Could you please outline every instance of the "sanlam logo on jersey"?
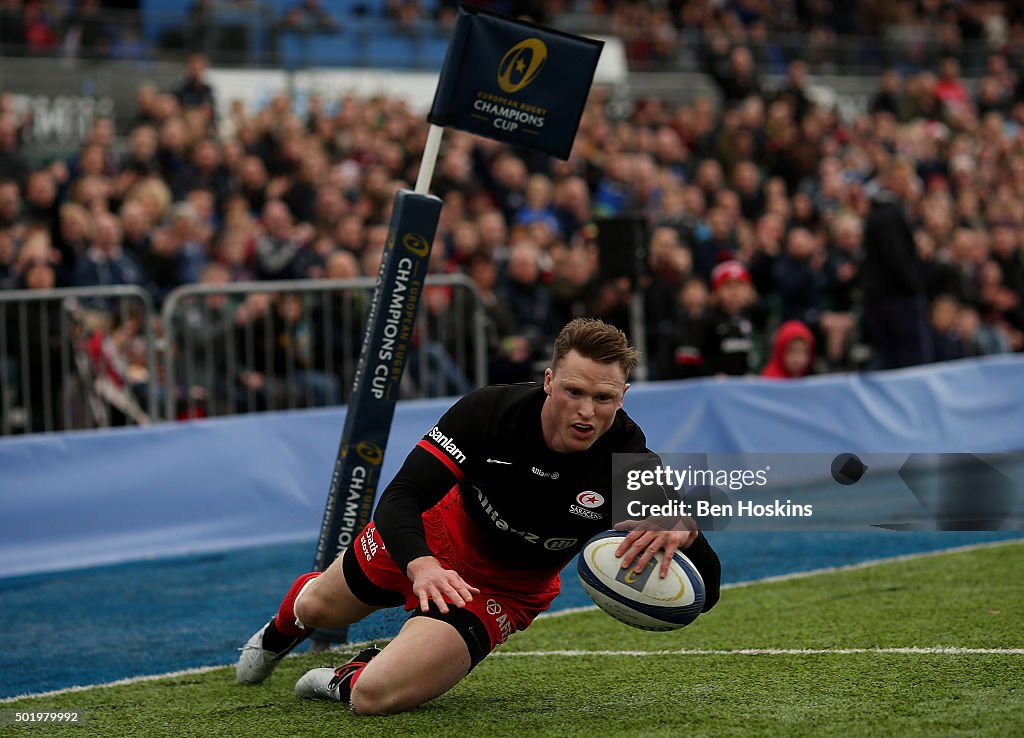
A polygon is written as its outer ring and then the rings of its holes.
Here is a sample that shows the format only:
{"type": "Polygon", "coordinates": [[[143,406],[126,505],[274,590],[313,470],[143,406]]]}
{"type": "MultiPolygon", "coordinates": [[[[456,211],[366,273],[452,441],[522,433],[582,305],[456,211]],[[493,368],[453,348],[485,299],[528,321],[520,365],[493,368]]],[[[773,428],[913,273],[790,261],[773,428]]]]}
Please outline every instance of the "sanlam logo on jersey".
{"type": "Polygon", "coordinates": [[[447,436],[441,432],[436,425],[427,435],[431,439],[454,460],[461,465],[467,460],[465,455],[456,444],[452,438],[447,436]]]}

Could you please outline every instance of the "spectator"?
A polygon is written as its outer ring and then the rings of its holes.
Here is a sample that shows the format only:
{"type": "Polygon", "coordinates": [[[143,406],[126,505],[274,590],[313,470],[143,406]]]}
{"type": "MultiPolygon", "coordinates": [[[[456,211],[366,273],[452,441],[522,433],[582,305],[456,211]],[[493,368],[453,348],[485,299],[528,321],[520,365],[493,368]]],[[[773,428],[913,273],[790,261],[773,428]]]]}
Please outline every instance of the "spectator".
{"type": "Polygon", "coordinates": [[[732,187],[739,197],[742,217],[751,222],[755,222],[763,214],[765,206],[765,200],[762,188],[761,174],[756,164],[748,159],[737,163],[733,170],[731,181],[732,187]]]}
{"type": "MultiPolygon", "coordinates": [[[[61,357],[69,355],[68,335],[60,300],[44,300],[24,310],[4,310],[6,323],[3,327],[9,346],[18,346],[11,356],[0,356],[15,372],[14,386],[23,395],[19,398],[26,411],[25,433],[60,430],[63,426],[63,406],[61,390],[68,367],[61,357]]],[[[50,290],[57,286],[55,265],[44,256],[49,244],[43,243],[40,252],[31,247],[23,251],[24,257],[18,263],[18,287],[32,291],[50,290]]],[[[37,231],[39,239],[49,239],[46,234],[37,231]]],[[[5,238],[0,232],[0,243],[5,238]]]]}
{"type": "Polygon", "coordinates": [[[131,422],[142,424],[150,420],[143,409],[149,384],[149,368],[146,361],[146,340],[143,333],[145,316],[141,307],[136,302],[110,312],[107,322],[96,329],[88,336],[87,349],[94,375],[93,388],[96,394],[103,399],[100,422],[105,425],[122,426],[131,422]]]}
{"type": "Polygon", "coordinates": [[[960,63],[955,57],[946,57],[940,62],[939,71],[939,78],[935,87],[935,94],[939,101],[952,113],[961,113],[972,105],[970,94],[960,78],[960,63]]]}
{"type": "Polygon", "coordinates": [[[221,233],[216,242],[215,253],[215,261],[226,269],[229,275],[230,281],[251,281],[256,278],[252,265],[252,254],[250,248],[252,244],[244,229],[245,228],[229,226],[221,233]]]}
{"type": "Polygon", "coordinates": [[[754,345],[753,327],[748,315],[748,309],[753,299],[750,276],[745,266],[737,261],[727,261],[718,265],[712,273],[713,308],[710,315],[707,346],[703,353],[707,374],[741,376],[749,373],[753,359],[754,345]]]}
{"type": "Polygon", "coordinates": [[[131,177],[133,184],[146,177],[160,174],[160,166],[157,158],[158,140],[156,128],[146,122],[133,127],[129,136],[129,150],[123,154],[120,163],[120,169],[124,175],[131,177]]]}
{"type": "Polygon", "coordinates": [[[786,80],[776,93],[775,98],[786,101],[793,111],[794,118],[801,121],[810,110],[812,106],[809,88],[807,63],[801,59],[795,59],[788,64],[786,80]]]}
{"type": "Polygon", "coordinates": [[[206,250],[200,239],[200,223],[196,207],[188,202],[182,202],[175,205],[172,212],[169,227],[169,233],[175,245],[175,249],[180,255],[180,271],[182,283],[193,283],[198,281],[206,261],[206,250]]]}
{"type": "Polygon", "coordinates": [[[1020,293],[1016,293],[1006,285],[1001,267],[994,261],[987,261],[979,268],[978,279],[980,297],[978,307],[984,323],[1003,334],[1010,347],[1014,350],[1024,348],[1022,333],[1024,329],[1024,310],[1020,293]]]}
{"type": "Polygon", "coordinates": [[[26,23],[25,11],[21,0],[4,0],[0,6],[0,54],[7,56],[24,56],[27,50],[26,23]]]}
{"type": "Polygon", "coordinates": [[[558,234],[560,230],[560,224],[553,206],[553,185],[545,175],[533,174],[526,183],[524,205],[516,212],[513,223],[517,225],[525,225],[529,226],[535,223],[542,223],[553,234],[558,234]]]}
{"type": "MultiPolygon", "coordinates": [[[[339,385],[339,401],[345,401],[355,376],[356,362],[360,352],[368,305],[362,293],[352,293],[339,290],[321,296],[311,312],[310,318],[315,339],[313,343],[314,359],[312,364],[337,377],[339,385]]],[[[358,260],[349,251],[335,251],[326,258],[324,279],[354,279],[361,276],[358,260]]]]}
{"type": "Polygon", "coordinates": [[[161,125],[159,136],[159,144],[157,152],[157,159],[161,177],[169,187],[173,196],[178,199],[183,196],[187,185],[184,178],[188,165],[189,132],[185,120],[179,116],[173,116],[165,119],[161,125]]]}
{"type": "Polygon", "coordinates": [[[31,227],[42,227],[50,233],[51,237],[55,240],[59,230],[59,212],[58,193],[55,179],[50,169],[39,169],[31,173],[28,177],[25,188],[24,207],[24,217],[27,224],[31,227]]]}
{"type": "Polygon", "coordinates": [[[980,302],[981,296],[978,274],[979,269],[983,260],[983,255],[979,249],[978,233],[970,228],[963,227],[955,229],[950,240],[948,249],[949,259],[948,263],[952,270],[954,293],[961,303],[977,306],[980,302]]]}
{"type": "Polygon", "coordinates": [[[224,200],[231,191],[230,173],[223,164],[220,145],[215,138],[204,138],[193,145],[191,161],[182,167],[180,179],[180,189],[182,193],[197,189],[206,189],[213,193],[217,210],[222,210],[224,200]]]}
{"type": "Polygon", "coordinates": [[[706,352],[710,338],[711,315],[709,308],[709,298],[707,286],[700,277],[691,276],[679,287],[676,306],[659,321],[658,351],[654,378],[665,380],[699,377],[707,373],[706,352]]]}
{"type": "Polygon", "coordinates": [[[647,317],[649,339],[647,349],[652,356],[657,356],[658,350],[659,332],[657,328],[658,323],[671,313],[681,286],[693,271],[692,255],[681,243],[676,229],[665,226],[654,228],[649,241],[647,262],[648,270],[642,281],[644,297],[644,310],[647,317]]]}
{"type": "Polygon", "coordinates": [[[822,312],[819,325],[825,341],[825,356],[832,370],[844,366],[850,342],[857,325],[857,312],[861,303],[860,284],[860,274],[863,251],[862,247],[863,227],[861,219],[851,212],[844,212],[834,219],[831,226],[831,239],[825,268],[826,278],[826,291],[825,300],[828,308],[822,312]]]}
{"type": "Polygon", "coordinates": [[[315,369],[314,360],[316,353],[315,344],[320,338],[314,334],[314,322],[307,311],[303,296],[295,293],[283,293],[276,302],[279,329],[278,344],[282,354],[274,373],[284,385],[281,389],[288,393],[287,407],[318,407],[337,404],[342,396],[337,376],[315,369]]]}
{"type": "Polygon", "coordinates": [[[826,278],[824,270],[826,254],[810,231],[797,226],[787,234],[785,251],[774,265],[774,286],[780,298],[781,316],[784,321],[798,320],[813,328],[817,328],[820,317],[826,278]]]}
{"type": "Polygon", "coordinates": [[[79,0],[77,7],[68,17],[63,44],[65,51],[69,56],[87,59],[105,59],[109,57],[116,36],[104,15],[100,0],[79,0]]]}
{"type": "Polygon", "coordinates": [[[413,333],[408,358],[408,379],[418,387],[421,394],[431,397],[462,395],[470,391],[474,386],[453,359],[453,355],[459,352],[458,343],[463,336],[470,317],[465,314],[457,314],[453,308],[451,288],[443,286],[426,286],[422,295],[424,320],[413,333]],[[423,331],[423,325],[429,326],[428,330],[423,331]]]}
{"type": "Polygon", "coordinates": [[[30,170],[29,164],[20,147],[18,128],[11,114],[0,111],[0,180],[12,180],[20,185],[24,181],[30,170]]]}
{"type": "Polygon", "coordinates": [[[212,131],[216,125],[216,103],[213,89],[205,79],[208,63],[205,54],[199,51],[193,51],[187,57],[184,78],[180,86],[175,90],[174,94],[183,110],[197,109],[202,111],[205,122],[212,131]]]}
{"type": "Polygon", "coordinates": [[[498,205],[507,223],[513,223],[516,212],[525,205],[525,191],[528,178],[528,173],[524,162],[518,157],[510,153],[498,155],[491,169],[493,173],[490,181],[485,184],[493,190],[498,205]]]}
{"type": "Polygon", "coordinates": [[[708,211],[706,222],[696,233],[693,254],[693,263],[694,271],[706,279],[710,279],[713,270],[718,264],[731,259],[736,255],[738,248],[734,230],[735,222],[726,208],[715,206],[708,211]]]}
{"type": "Polygon", "coordinates": [[[506,220],[500,211],[492,207],[481,211],[476,217],[477,224],[480,236],[480,242],[479,251],[500,263],[506,261],[508,249],[508,233],[506,220]]]}
{"type": "Polygon", "coordinates": [[[21,230],[22,222],[22,201],[20,189],[18,183],[12,180],[0,180],[0,229],[8,230],[17,232],[21,230]]]}
{"type": "Polygon", "coordinates": [[[66,201],[59,209],[59,234],[54,244],[60,255],[58,267],[58,285],[67,286],[73,284],[77,266],[88,248],[93,232],[93,217],[82,205],[66,201]]]}
{"type": "Polygon", "coordinates": [[[750,96],[757,95],[761,92],[761,83],[754,62],[754,58],[749,48],[745,46],[735,46],[728,52],[728,61],[723,67],[715,63],[710,67],[709,72],[718,86],[727,105],[739,102],[750,96]]]}
{"type": "Polygon", "coordinates": [[[233,333],[234,355],[237,359],[235,383],[231,393],[241,412],[263,411],[286,406],[284,391],[276,377],[276,367],[283,365],[278,333],[273,329],[275,321],[272,295],[266,293],[249,293],[236,311],[233,333]]]}
{"type": "Polygon", "coordinates": [[[570,240],[592,221],[590,194],[585,179],[577,175],[571,175],[555,183],[553,202],[555,214],[559,224],[558,232],[561,238],[570,240]]]}
{"type": "Polygon", "coordinates": [[[1017,229],[1013,223],[1002,221],[993,224],[991,232],[992,236],[991,249],[991,260],[1000,267],[1005,285],[1009,290],[1018,295],[1024,295],[1024,259],[1019,243],[1017,229]]]}
{"type": "Polygon", "coordinates": [[[771,358],[760,374],[764,377],[783,379],[802,378],[811,372],[815,354],[815,343],[813,334],[809,327],[798,320],[792,320],[781,324],[773,339],[771,358]]]}
{"type": "Polygon", "coordinates": [[[632,210],[631,182],[634,169],[631,156],[623,152],[612,152],[609,156],[604,171],[604,175],[598,183],[593,196],[593,208],[595,216],[607,218],[622,215],[632,210]]]}
{"type": "Polygon", "coordinates": [[[527,381],[532,378],[530,343],[526,337],[518,333],[518,326],[514,316],[495,291],[498,280],[498,268],[495,262],[484,254],[478,253],[468,261],[468,275],[473,282],[480,296],[486,316],[485,329],[486,355],[488,359],[488,375],[491,382],[508,383],[527,381]]]}
{"type": "Polygon", "coordinates": [[[553,302],[550,290],[540,279],[540,253],[536,246],[529,242],[518,242],[512,246],[506,270],[499,282],[496,291],[509,309],[517,325],[516,333],[524,336],[529,340],[531,357],[538,358],[557,328],[554,319],[553,302]]]}
{"type": "Polygon", "coordinates": [[[267,192],[268,176],[264,162],[257,156],[251,155],[245,157],[241,164],[240,179],[237,191],[244,196],[249,206],[250,213],[257,215],[263,211],[268,198],[267,192]]]}
{"type": "Polygon", "coordinates": [[[146,264],[152,245],[151,230],[153,225],[148,212],[144,205],[137,198],[125,202],[121,207],[120,216],[123,232],[122,244],[126,251],[149,273],[149,268],[146,264]]]}
{"type": "Polygon", "coordinates": [[[53,25],[49,10],[42,2],[30,2],[24,7],[25,27],[25,39],[28,54],[34,56],[46,56],[51,54],[56,48],[58,44],[58,38],[53,25]]]}
{"type": "Polygon", "coordinates": [[[316,189],[315,194],[312,222],[318,234],[325,235],[333,235],[346,212],[346,204],[340,192],[331,186],[323,186],[316,189]]]}
{"type": "Polygon", "coordinates": [[[104,212],[95,215],[91,244],[76,267],[75,284],[79,286],[101,286],[125,284],[141,285],[144,281],[144,275],[132,257],[122,249],[122,229],[117,216],[104,212]]]}
{"type": "MultiPolygon", "coordinates": [[[[175,336],[188,336],[188,341],[175,356],[177,367],[175,374],[184,385],[174,389],[179,399],[178,418],[187,418],[236,413],[243,400],[230,378],[230,344],[233,338],[234,311],[227,294],[211,293],[201,298],[183,301],[181,309],[173,314],[175,336]]],[[[198,282],[205,285],[223,285],[231,281],[231,274],[225,266],[215,262],[205,266],[198,282]]]]}
{"type": "Polygon", "coordinates": [[[285,32],[312,33],[332,33],[341,29],[338,23],[323,6],[320,0],[302,0],[286,9],[280,21],[281,30],[285,32]]]}
{"type": "Polygon", "coordinates": [[[588,315],[595,298],[596,280],[595,276],[596,264],[595,254],[583,245],[566,250],[563,257],[554,264],[550,286],[557,323],[564,324],[576,317],[583,317],[588,315]]]}
{"type": "Polygon", "coordinates": [[[1014,349],[1007,337],[995,327],[981,322],[978,310],[972,306],[961,306],[956,315],[955,331],[961,347],[962,356],[978,356],[982,355],[1008,353],[1014,349]]]}
{"type": "Polygon", "coordinates": [[[952,295],[940,295],[931,303],[930,323],[931,327],[935,361],[947,361],[961,358],[974,353],[968,353],[968,349],[964,344],[957,329],[957,319],[960,306],[952,295]]]}
{"type": "Polygon", "coordinates": [[[907,210],[915,205],[919,196],[919,185],[912,163],[902,158],[892,162],[885,173],[881,189],[873,200],[864,233],[865,258],[862,270],[867,324],[876,353],[874,364],[875,368],[896,368],[926,363],[932,360],[931,334],[927,327],[926,294],[922,264],[917,254],[911,222],[907,210]]]}
{"type": "Polygon", "coordinates": [[[268,280],[289,279],[298,276],[296,272],[298,257],[303,244],[299,239],[304,232],[293,226],[291,215],[286,205],[280,200],[270,200],[264,207],[262,216],[264,231],[255,241],[255,272],[258,279],[268,280]]]}
{"type": "MultiPolygon", "coordinates": [[[[16,288],[19,276],[16,264],[18,255],[18,250],[13,237],[9,229],[0,229],[0,290],[16,288]]],[[[0,356],[0,361],[4,360],[0,356]]]]}

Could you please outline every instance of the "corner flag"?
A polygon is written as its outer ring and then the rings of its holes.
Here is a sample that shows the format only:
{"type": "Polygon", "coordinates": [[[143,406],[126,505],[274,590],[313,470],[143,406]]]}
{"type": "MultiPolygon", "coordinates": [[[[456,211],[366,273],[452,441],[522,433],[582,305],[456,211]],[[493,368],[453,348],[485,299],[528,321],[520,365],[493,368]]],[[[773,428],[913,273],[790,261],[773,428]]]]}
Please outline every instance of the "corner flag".
{"type": "Polygon", "coordinates": [[[507,143],[542,151],[562,159],[568,158],[603,46],[603,41],[568,34],[461,5],[428,120],[435,125],[452,127],[507,143]]]}
{"type": "MultiPolygon", "coordinates": [[[[313,567],[321,572],[347,548],[370,519],[398,393],[441,209],[441,200],[428,193],[445,125],[501,141],[538,150],[568,159],[603,43],[512,20],[479,10],[461,7],[428,120],[430,126],[414,191],[397,192],[385,255],[378,277],[323,518],[313,567]]],[[[314,650],[321,650],[329,643],[347,640],[347,628],[317,630],[313,637],[314,650]]]]}

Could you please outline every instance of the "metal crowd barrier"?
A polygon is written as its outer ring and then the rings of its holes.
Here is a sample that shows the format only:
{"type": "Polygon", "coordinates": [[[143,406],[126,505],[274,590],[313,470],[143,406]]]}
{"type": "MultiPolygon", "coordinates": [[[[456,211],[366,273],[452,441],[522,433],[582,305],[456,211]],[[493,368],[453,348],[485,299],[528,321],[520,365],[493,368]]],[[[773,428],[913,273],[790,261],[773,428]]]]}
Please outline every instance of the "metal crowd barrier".
{"type": "Polygon", "coordinates": [[[151,423],[157,416],[159,388],[154,348],[152,300],[147,292],[134,285],[43,290],[0,290],[0,435],[151,423]]]}
{"type": "MultiPolygon", "coordinates": [[[[366,316],[376,281],[375,277],[185,285],[168,294],[162,310],[162,339],[165,415],[169,419],[226,415],[248,412],[341,404],[347,402],[361,349],[366,316]]],[[[403,399],[457,395],[486,383],[485,310],[473,283],[463,275],[432,275],[427,278],[401,391],[403,399]]]]}

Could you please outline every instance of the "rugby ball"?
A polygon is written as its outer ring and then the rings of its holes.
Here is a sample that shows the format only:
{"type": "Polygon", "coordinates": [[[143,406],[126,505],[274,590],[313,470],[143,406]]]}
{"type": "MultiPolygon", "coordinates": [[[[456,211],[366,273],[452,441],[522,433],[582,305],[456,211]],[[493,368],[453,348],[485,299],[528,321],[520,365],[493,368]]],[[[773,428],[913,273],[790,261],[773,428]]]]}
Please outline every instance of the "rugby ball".
{"type": "Polygon", "coordinates": [[[584,589],[593,601],[605,612],[626,625],[649,631],[665,631],[678,629],[692,622],[701,613],[704,602],[704,584],[700,574],[690,560],[681,552],[675,552],[666,578],[658,576],[663,553],[659,551],[641,573],[621,567],[621,558],[615,557],[615,551],[628,533],[608,530],[592,538],[584,547],[577,559],[578,574],[584,589]]]}

